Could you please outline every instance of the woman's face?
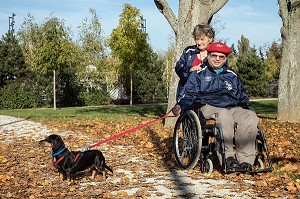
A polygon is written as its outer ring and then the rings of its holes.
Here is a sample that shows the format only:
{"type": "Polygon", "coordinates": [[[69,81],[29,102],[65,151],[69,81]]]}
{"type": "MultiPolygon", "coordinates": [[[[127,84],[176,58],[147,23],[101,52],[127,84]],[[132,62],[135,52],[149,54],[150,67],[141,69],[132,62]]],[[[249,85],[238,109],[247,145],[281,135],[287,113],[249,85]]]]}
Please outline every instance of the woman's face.
{"type": "Polygon", "coordinates": [[[207,46],[212,42],[212,39],[205,35],[201,35],[200,37],[195,38],[195,42],[197,46],[200,50],[201,51],[206,50],[207,46]]]}

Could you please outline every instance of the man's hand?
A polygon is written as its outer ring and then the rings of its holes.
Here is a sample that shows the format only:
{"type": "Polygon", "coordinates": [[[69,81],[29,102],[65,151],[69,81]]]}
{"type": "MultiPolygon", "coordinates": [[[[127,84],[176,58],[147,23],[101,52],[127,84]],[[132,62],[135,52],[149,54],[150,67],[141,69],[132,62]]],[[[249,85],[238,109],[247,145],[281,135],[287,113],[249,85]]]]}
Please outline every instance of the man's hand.
{"type": "Polygon", "coordinates": [[[179,105],[175,105],[172,109],[172,114],[173,112],[174,116],[178,116],[179,115],[181,111],[181,107],[179,105]]]}

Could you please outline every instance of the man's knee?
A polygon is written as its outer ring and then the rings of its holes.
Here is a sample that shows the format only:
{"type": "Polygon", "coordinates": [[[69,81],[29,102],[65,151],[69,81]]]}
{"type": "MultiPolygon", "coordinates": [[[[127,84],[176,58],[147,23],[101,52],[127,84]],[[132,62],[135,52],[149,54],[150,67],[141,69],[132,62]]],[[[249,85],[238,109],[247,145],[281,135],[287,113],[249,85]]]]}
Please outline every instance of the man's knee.
{"type": "Polygon", "coordinates": [[[234,122],[233,117],[230,111],[226,109],[221,109],[218,113],[217,118],[221,123],[225,123],[224,122],[229,124],[233,124],[234,122]]]}

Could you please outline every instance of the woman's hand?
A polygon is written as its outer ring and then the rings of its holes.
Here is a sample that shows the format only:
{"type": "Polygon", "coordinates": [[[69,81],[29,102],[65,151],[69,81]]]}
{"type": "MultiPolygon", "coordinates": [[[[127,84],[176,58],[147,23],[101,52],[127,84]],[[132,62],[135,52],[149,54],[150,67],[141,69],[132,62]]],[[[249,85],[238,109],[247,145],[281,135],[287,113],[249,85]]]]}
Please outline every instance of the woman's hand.
{"type": "Polygon", "coordinates": [[[193,71],[197,71],[201,70],[201,69],[200,65],[196,65],[198,66],[192,66],[189,71],[191,74],[193,71]]]}
{"type": "Polygon", "coordinates": [[[175,105],[172,109],[172,114],[173,112],[174,116],[178,116],[179,115],[181,111],[181,107],[179,105],[175,105]]]}

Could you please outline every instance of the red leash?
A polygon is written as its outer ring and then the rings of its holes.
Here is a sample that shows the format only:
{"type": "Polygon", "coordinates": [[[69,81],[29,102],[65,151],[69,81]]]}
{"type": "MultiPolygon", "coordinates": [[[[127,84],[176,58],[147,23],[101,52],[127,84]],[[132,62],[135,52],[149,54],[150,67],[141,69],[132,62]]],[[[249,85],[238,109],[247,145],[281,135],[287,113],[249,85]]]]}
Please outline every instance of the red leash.
{"type": "Polygon", "coordinates": [[[146,123],[133,128],[119,134],[113,136],[109,138],[99,142],[89,147],[88,149],[90,149],[100,145],[108,142],[113,140],[130,133],[142,128],[150,125],[151,124],[163,119],[166,118],[171,111],[171,110],[169,111],[163,116],[159,118],[146,123]]]}

